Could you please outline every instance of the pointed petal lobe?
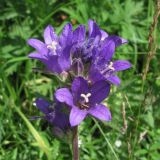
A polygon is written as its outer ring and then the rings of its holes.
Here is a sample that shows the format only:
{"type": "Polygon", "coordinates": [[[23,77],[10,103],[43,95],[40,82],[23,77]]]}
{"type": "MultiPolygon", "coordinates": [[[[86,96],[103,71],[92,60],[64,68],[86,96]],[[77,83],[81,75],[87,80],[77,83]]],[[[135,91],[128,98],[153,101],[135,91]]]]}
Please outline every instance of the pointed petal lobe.
{"type": "Polygon", "coordinates": [[[54,39],[56,41],[57,40],[57,36],[55,32],[54,31],[53,27],[50,25],[49,25],[45,28],[44,33],[44,39],[46,44],[51,44],[54,39]]]}
{"type": "Polygon", "coordinates": [[[111,119],[111,113],[109,109],[105,106],[102,104],[98,104],[100,105],[97,105],[93,107],[90,108],[88,112],[90,112],[88,113],[95,117],[99,119],[100,120],[106,121],[110,121],[111,119]]]}
{"type": "Polygon", "coordinates": [[[128,43],[128,41],[127,40],[115,35],[112,35],[108,37],[108,39],[113,40],[115,43],[116,47],[117,47],[123,44],[128,43]]]}
{"type": "Polygon", "coordinates": [[[34,48],[39,52],[42,53],[40,52],[44,51],[45,47],[45,44],[39,40],[37,39],[32,39],[34,38],[30,39],[27,41],[28,44],[34,48]]]}
{"type": "Polygon", "coordinates": [[[55,96],[58,101],[60,102],[65,103],[71,107],[73,106],[73,97],[71,93],[68,88],[62,88],[58,89],[55,93],[55,96]]]}
{"type": "Polygon", "coordinates": [[[86,31],[85,30],[85,26],[83,25],[79,25],[77,29],[73,32],[73,42],[80,42],[85,40],[85,35],[86,31]]]}
{"type": "Polygon", "coordinates": [[[45,114],[48,114],[49,112],[49,107],[50,103],[46,100],[42,98],[37,98],[39,99],[36,99],[35,103],[37,108],[42,112],[45,114]]]}
{"type": "Polygon", "coordinates": [[[110,91],[110,84],[107,82],[103,80],[99,81],[96,82],[96,84],[95,82],[91,88],[91,92],[90,90],[91,94],[90,101],[91,105],[99,104],[101,102],[107,97],[110,91]]]}
{"type": "Polygon", "coordinates": [[[107,80],[113,84],[118,85],[116,86],[120,85],[121,80],[120,80],[118,76],[114,75],[111,76],[106,79],[107,80]]]}
{"type": "Polygon", "coordinates": [[[89,37],[91,38],[95,38],[97,36],[101,36],[101,32],[98,26],[95,21],[91,20],[89,20],[88,23],[89,37]]]}
{"type": "Polygon", "coordinates": [[[39,53],[35,52],[33,52],[29,54],[28,57],[33,59],[37,59],[44,63],[48,60],[44,57],[44,56],[39,53]]]}
{"type": "Polygon", "coordinates": [[[76,106],[72,107],[70,114],[69,120],[70,118],[70,123],[72,127],[75,126],[79,125],[81,122],[81,121],[85,120],[84,119],[87,115],[87,111],[85,110],[81,110],[77,107],[76,106]]]}
{"type": "Polygon", "coordinates": [[[72,25],[69,23],[65,25],[61,34],[59,38],[60,45],[63,46],[61,47],[68,45],[66,44],[70,45],[69,44],[71,45],[72,39],[72,25]]]}
{"type": "Polygon", "coordinates": [[[102,42],[104,39],[108,37],[108,33],[103,30],[100,30],[101,34],[101,38],[102,42]]]}
{"type": "Polygon", "coordinates": [[[120,71],[128,69],[132,66],[130,62],[125,60],[117,60],[113,62],[113,66],[115,69],[115,71],[120,71]]]}

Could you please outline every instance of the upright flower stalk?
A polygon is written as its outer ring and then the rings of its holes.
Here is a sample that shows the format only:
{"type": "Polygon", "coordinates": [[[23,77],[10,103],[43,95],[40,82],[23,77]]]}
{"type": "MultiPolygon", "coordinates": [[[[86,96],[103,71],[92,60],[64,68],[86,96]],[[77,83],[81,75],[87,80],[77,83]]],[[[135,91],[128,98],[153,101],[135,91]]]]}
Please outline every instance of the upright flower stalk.
{"type": "Polygon", "coordinates": [[[36,51],[29,54],[30,58],[39,60],[45,65],[44,72],[54,74],[63,80],[63,87],[56,90],[53,97],[54,101],[49,102],[42,98],[38,98],[35,102],[37,108],[45,114],[42,118],[47,120],[52,125],[54,134],[62,139],[72,131],[73,160],[79,160],[78,139],[78,126],[86,117],[91,116],[103,121],[111,121],[111,112],[102,102],[109,96],[111,85],[113,84],[118,86],[120,84],[120,80],[116,73],[123,70],[129,69],[131,66],[130,62],[126,60],[119,60],[113,61],[112,58],[117,47],[128,42],[126,40],[117,36],[109,34],[99,28],[95,21],[89,19],[88,24],[88,34],[86,34],[86,30],[84,25],[80,25],[74,30],[72,29],[72,25],[69,23],[64,26],[62,33],[58,36],[51,25],[47,26],[44,31],[44,42],[33,38],[28,40],[29,45],[36,49],[36,51]]]}
{"type": "Polygon", "coordinates": [[[73,138],[72,142],[73,154],[73,160],[79,160],[79,151],[78,138],[78,126],[74,126],[76,127],[73,127],[73,138]]]}

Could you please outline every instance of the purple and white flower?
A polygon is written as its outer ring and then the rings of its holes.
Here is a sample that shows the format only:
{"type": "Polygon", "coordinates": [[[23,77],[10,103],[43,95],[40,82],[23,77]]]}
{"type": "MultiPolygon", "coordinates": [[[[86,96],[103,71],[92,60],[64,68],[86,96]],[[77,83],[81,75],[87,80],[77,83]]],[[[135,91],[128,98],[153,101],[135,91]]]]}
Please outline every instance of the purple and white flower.
{"type": "MultiPolygon", "coordinates": [[[[113,69],[111,59],[116,47],[125,43],[128,41],[118,36],[113,35],[109,35],[104,31],[99,28],[95,21],[89,19],[88,24],[88,35],[86,35],[86,30],[84,25],[79,25],[73,32],[71,24],[66,24],[62,32],[58,38],[52,26],[48,25],[44,31],[44,43],[39,40],[35,39],[28,39],[28,44],[37,50],[29,55],[30,58],[37,59],[46,65],[47,70],[56,73],[61,74],[65,72],[69,72],[70,71],[74,73],[74,76],[81,76],[79,75],[85,76],[86,70],[88,71],[91,65],[91,72],[89,77],[94,81],[91,73],[98,74],[96,70],[102,70],[106,73],[107,67],[105,66],[109,66],[109,68],[113,69]],[[98,63],[102,61],[103,58],[105,61],[103,59],[103,63],[99,67],[98,63]]],[[[116,77],[114,81],[116,80],[116,84],[119,84],[119,79],[116,77]]],[[[109,81],[113,81],[113,76],[109,76],[109,81]]],[[[107,76],[108,78],[108,73],[107,76]]]]}
{"type": "Polygon", "coordinates": [[[110,85],[105,81],[99,81],[91,85],[85,79],[81,77],[76,77],[78,78],[75,78],[72,84],[71,90],[67,88],[62,88],[58,89],[55,93],[55,96],[56,98],[59,102],[67,104],[70,108],[71,110],[69,118],[71,126],[75,126],[80,124],[88,114],[89,114],[101,120],[108,121],[112,120],[111,119],[111,114],[108,108],[102,104],[100,103],[108,96],[110,89],[110,85]]]}
{"type": "Polygon", "coordinates": [[[116,76],[116,72],[128,69],[131,67],[131,63],[129,61],[125,60],[118,60],[112,61],[112,58],[114,54],[116,46],[116,44],[114,40],[109,38],[106,38],[105,41],[102,46],[100,50],[96,49],[94,51],[94,57],[92,60],[91,66],[89,72],[89,77],[88,75],[90,81],[95,82],[101,80],[106,80],[116,85],[118,85],[120,84],[120,80],[118,76],[116,76]]]}
{"type": "Polygon", "coordinates": [[[52,26],[50,25],[48,25],[44,31],[44,41],[46,42],[43,42],[37,39],[33,39],[33,38],[28,40],[28,44],[37,50],[36,51],[29,54],[30,59],[31,58],[40,60],[43,64],[44,63],[47,69],[48,70],[54,73],[61,73],[64,71],[68,70],[69,67],[70,69],[70,52],[72,44],[71,42],[72,40],[72,25],[70,24],[66,24],[63,29],[62,33],[61,33],[60,37],[57,36],[52,26]]]}

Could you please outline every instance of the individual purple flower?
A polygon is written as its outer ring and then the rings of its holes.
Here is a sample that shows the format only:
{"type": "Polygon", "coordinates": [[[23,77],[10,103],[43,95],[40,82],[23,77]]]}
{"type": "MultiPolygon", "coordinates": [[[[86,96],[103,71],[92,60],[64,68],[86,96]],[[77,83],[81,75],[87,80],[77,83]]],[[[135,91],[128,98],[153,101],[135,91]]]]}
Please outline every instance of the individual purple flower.
{"type": "Polygon", "coordinates": [[[98,44],[99,47],[94,47],[94,49],[92,51],[92,60],[89,73],[89,81],[90,79],[93,83],[99,80],[106,80],[116,85],[119,85],[120,83],[120,79],[114,74],[119,71],[125,70],[131,67],[131,63],[125,60],[119,60],[112,62],[112,58],[116,48],[117,47],[128,42],[128,41],[118,36],[113,35],[109,35],[104,31],[99,29],[99,28],[95,22],[91,20],[89,20],[89,37],[93,37],[94,38],[98,36],[100,37],[100,40],[98,44]]]}
{"type": "MultiPolygon", "coordinates": [[[[104,52],[112,52],[116,49],[114,48],[117,47],[128,42],[128,41],[122,38],[114,35],[107,35],[109,34],[99,28],[95,21],[91,20],[89,20],[88,23],[88,36],[86,36],[85,26],[81,25],[74,31],[73,32],[73,40],[71,52],[71,62],[72,66],[70,70],[73,71],[74,75],[77,76],[83,75],[84,76],[88,77],[88,71],[90,66],[92,66],[92,70],[93,70],[93,66],[92,65],[94,60],[97,55],[96,53],[95,55],[95,50],[98,52],[102,50],[103,48],[104,52]],[[113,42],[112,46],[111,44],[110,46],[110,42],[113,42]],[[105,45],[105,49],[104,47],[105,45]]],[[[92,73],[94,72],[95,74],[95,68],[94,71],[92,73]]],[[[99,56],[101,56],[100,53],[99,56]]],[[[96,75],[98,74],[97,72],[96,75]]]]}
{"type": "Polygon", "coordinates": [[[112,58],[115,51],[116,45],[115,41],[113,39],[107,38],[106,38],[103,44],[103,45],[100,50],[96,49],[94,51],[94,57],[92,60],[92,62],[89,73],[89,80],[92,80],[90,81],[95,82],[101,80],[106,80],[116,85],[118,85],[120,84],[120,80],[118,76],[114,75],[116,74],[116,72],[128,69],[131,67],[131,63],[129,61],[125,60],[118,60],[112,61],[112,58]]]}
{"type": "Polygon", "coordinates": [[[71,110],[70,114],[69,119],[71,126],[75,126],[80,124],[88,114],[89,114],[101,120],[108,121],[112,120],[111,119],[111,114],[108,108],[102,104],[100,103],[108,96],[110,89],[110,85],[105,81],[99,81],[95,83],[92,85],[88,84],[88,81],[81,77],[76,77],[73,82],[70,90],[67,88],[61,88],[56,91],[55,94],[56,99],[60,102],[65,103],[69,106],[71,110]]]}
{"type": "Polygon", "coordinates": [[[88,37],[89,39],[98,37],[99,35],[99,39],[101,42],[105,40],[106,38],[111,39],[115,42],[116,46],[116,47],[121,45],[127,43],[128,41],[121,37],[114,35],[109,35],[108,33],[101,29],[99,27],[96,23],[95,21],[91,20],[89,20],[88,23],[88,33],[89,31],[88,37]]]}
{"type": "Polygon", "coordinates": [[[48,70],[54,73],[61,73],[69,69],[71,64],[70,59],[70,52],[72,44],[72,25],[70,24],[66,24],[63,29],[62,33],[61,34],[59,38],[54,31],[53,27],[50,25],[47,26],[44,31],[44,41],[46,42],[43,42],[37,39],[33,39],[33,38],[28,40],[28,44],[37,50],[36,51],[29,54],[30,59],[31,58],[40,60],[43,64],[44,63],[47,69],[48,70]]]}
{"type": "Polygon", "coordinates": [[[53,104],[42,98],[38,98],[37,100],[36,98],[35,104],[38,109],[44,114],[44,117],[42,118],[46,119],[55,129],[55,127],[59,129],[64,131],[68,129],[70,126],[69,122],[69,118],[67,114],[64,111],[65,107],[63,107],[63,105],[61,103],[57,102],[54,104],[53,104]]]}
{"type": "Polygon", "coordinates": [[[98,25],[97,25],[95,21],[91,20],[89,20],[88,23],[88,37],[82,47],[83,48],[83,52],[82,53],[83,59],[88,60],[92,60],[92,59],[94,55],[94,54],[93,50],[95,49],[99,49],[97,50],[101,49],[101,47],[106,40],[107,38],[107,41],[111,41],[110,40],[114,41],[116,47],[117,47],[128,42],[128,41],[118,36],[114,35],[110,35],[106,32],[105,31],[100,29],[98,25]]]}

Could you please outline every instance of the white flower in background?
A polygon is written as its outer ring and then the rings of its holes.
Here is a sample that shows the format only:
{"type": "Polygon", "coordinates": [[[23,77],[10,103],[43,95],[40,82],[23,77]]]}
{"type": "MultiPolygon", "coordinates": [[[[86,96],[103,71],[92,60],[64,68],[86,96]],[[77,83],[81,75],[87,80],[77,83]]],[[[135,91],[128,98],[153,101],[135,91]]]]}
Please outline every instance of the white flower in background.
{"type": "Polygon", "coordinates": [[[115,143],[115,145],[118,149],[122,144],[122,142],[120,140],[116,140],[115,143]]]}
{"type": "Polygon", "coordinates": [[[82,141],[79,137],[78,142],[78,146],[80,149],[80,147],[82,143],[82,141]]]}
{"type": "Polygon", "coordinates": [[[37,107],[36,106],[36,103],[34,101],[33,106],[37,107]]]}

